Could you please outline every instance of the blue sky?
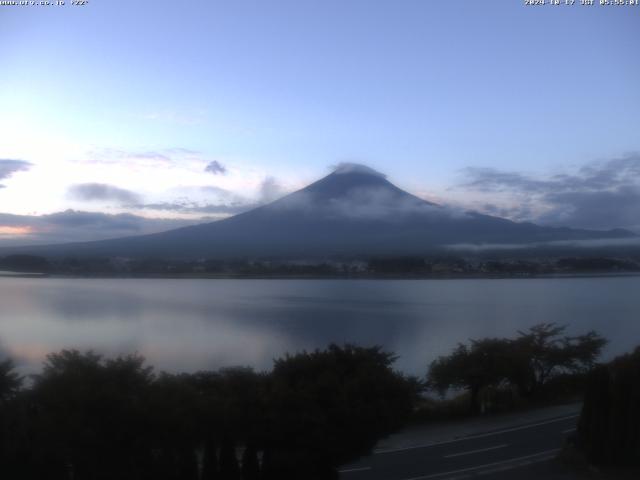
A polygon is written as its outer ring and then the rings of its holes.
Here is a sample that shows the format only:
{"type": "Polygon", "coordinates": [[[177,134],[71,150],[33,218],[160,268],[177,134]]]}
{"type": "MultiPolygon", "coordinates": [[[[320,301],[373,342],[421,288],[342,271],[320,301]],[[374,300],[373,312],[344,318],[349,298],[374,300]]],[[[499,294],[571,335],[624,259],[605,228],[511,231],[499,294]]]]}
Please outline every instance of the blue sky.
{"type": "MultiPolygon", "coordinates": [[[[640,161],[640,54],[640,7],[525,6],[519,1],[454,2],[418,1],[152,1],[92,0],[85,7],[0,7],[0,40],[5,47],[0,50],[0,185],[0,241],[44,239],[42,232],[63,228],[39,223],[35,217],[73,210],[96,213],[95,237],[131,232],[109,230],[110,215],[134,214],[141,232],[200,220],[208,206],[208,218],[217,218],[299,187],[327,173],[330,166],[343,161],[363,162],[386,173],[396,184],[426,198],[524,220],[597,228],[634,227],[634,212],[640,217],[639,169],[640,161]],[[584,217],[584,193],[608,197],[614,210],[624,201],[626,224],[619,225],[584,217]],[[612,183],[593,188],[588,172],[610,172],[621,165],[625,168],[612,183]],[[568,197],[552,198],[559,174],[574,180],[563,184],[568,197]],[[546,183],[547,189],[522,188],[512,175],[539,186],[546,183]],[[214,160],[225,169],[215,174],[204,170],[214,160]],[[503,182],[486,182],[488,175],[503,182]]],[[[66,224],[69,239],[76,235],[66,224]]]]}

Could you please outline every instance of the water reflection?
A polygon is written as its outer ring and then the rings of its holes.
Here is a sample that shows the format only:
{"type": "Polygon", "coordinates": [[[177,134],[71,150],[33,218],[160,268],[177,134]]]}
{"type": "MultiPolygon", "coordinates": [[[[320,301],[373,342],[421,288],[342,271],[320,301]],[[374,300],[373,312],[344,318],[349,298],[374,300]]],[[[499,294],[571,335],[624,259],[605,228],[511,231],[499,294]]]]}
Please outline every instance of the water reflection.
{"type": "Polygon", "coordinates": [[[507,280],[414,280],[408,281],[348,280],[109,280],[0,278],[0,336],[3,346],[27,369],[36,369],[45,353],[63,348],[90,348],[109,354],[140,352],[159,368],[171,370],[193,370],[234,365],[250,365],[260,369],[270,367],[273,358],[286,352],[326,346],[330,342],[353,342],[363,345],[380,344],[400,355],[397,367],[412,373],[423,373],[431,359],[448,351],[459,341],[486,336],[508,336],[539,322],[556,322],[569,325],[569,331],[578,333],[594,328],[611,340],[607,354],[620,353],[640,342],[639,298],[640,277],[598,278],[507,280]]]}

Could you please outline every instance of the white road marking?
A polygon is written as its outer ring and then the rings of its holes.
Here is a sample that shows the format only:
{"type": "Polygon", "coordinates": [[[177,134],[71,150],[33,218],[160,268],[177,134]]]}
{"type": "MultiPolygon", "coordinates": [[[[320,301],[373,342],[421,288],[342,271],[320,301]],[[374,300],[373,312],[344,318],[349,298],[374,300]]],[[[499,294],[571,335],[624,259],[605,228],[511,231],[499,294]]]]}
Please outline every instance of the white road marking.
{"type": "Polygon", "coordinates": [[[444,458],[451,458],[483,452],[507,447],[509,445],[507,444],[501,444],[503,445],[499,445],[480,449],[470,451],[462,452],[446,455],[445,454],[444,458]]]}
{"type": "Polygon", "coordinates": [[[575,427],[573,428],[567,429],[562,431],[561,433],[565,434],[573,432],[577,429],[575,427]]]}
{"type": "Polygon", "coordinates": [[[374,451],[373,455],[393,453],[397,452],[443,445],[452,443],[497,435],[527,429],[571,419],[579,417],[579,414],[567,416],[533,424],[510,428],[492,432],[462,437],[446,441],[431,443],[392,449],[383,449],[374,451]]]}
{"type": "MultiPolygon", "coordinates": [[[[532,459],[536,457],[540,457],[537,461],[542,461],[547,459],[545,455],[552,459],[553,454],[557,453],[561,449],[554,449],[514,458],[502,461],[479,465],[462,469],[416,477],[409,478],[403,480],[425,480],[468,472],[479,470],[490,467],[494,467],[511,463],[520,462],[532,459]]],[[[532,463],[531,461],[526,463],[532,463]]]]}
{"type": "Polygon", "coordinates": [[[339,470],[339,473],[347,473],[363,471],[371,470],[371,467],[360,467],[358,468],[353,468],[349,469],[339,470]]]}

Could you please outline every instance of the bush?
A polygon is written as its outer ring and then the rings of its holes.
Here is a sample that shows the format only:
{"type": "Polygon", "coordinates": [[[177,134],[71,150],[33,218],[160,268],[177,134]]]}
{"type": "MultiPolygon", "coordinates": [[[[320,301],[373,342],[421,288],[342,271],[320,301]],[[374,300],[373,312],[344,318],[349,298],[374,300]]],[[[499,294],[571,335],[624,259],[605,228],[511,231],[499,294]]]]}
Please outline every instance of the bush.
{"type": "Polygon", "coordinates": [[[583,407],[578,426],[578,436],[579,446],[586,454],[589,461],[597,465],[622,466],[640,466],[640,346],[632,353],[618,357],[607,365],[600,366],[589,373],[583,407]]]}
{"type": "MultiPolygon", "coordinates": [[[[440,357],[431,363],[428,374],[428,386],[442,394],[452,388],[466,389],[469,393],[469,408],[471,413],[484,412],[482,394],[489,391],[498,392],[506,391],[507,400],[511,401],[512,390],[516,389],[520,397],[531,399],[540,399],[558,392],[563,379],[570,379],[573,384],[592,367],[606,342],[601,336],[592,331],[576,337],[564,336],[565,327],[549,323],[544,323],[535,326],[524,332],[520,332],[516,339],[496,338],[487,338],[479,340],[471,340],[469,345],[459,344],[450,355],[440,357]]],[[[495,398],[502,394],[496,393],[495,398]]]]}
{"type": "Polygon", "coordinates": [[[381,437],[400,427],[412,411],[419,387],[418,382],[394,372],[391,366],[396,357],[378,348],[331,345],[328,349],[288,356],[275,362],[273,372],[260,375],[245,367],[187,374],[157,374],[137,355],[106,359],[96,353],[65,350],[48,356],[42,371],[27,389],[21,389],[21,380],[9,361],[0,363],[0,464],[6,477],[15,480],[47,479],[104,480],[117,478],[123,480],[206,480],[331,479],[337,477],[337,466],[368,452],[381,437]],[[242,463],[237,454],[242,451],[242,463]]]}

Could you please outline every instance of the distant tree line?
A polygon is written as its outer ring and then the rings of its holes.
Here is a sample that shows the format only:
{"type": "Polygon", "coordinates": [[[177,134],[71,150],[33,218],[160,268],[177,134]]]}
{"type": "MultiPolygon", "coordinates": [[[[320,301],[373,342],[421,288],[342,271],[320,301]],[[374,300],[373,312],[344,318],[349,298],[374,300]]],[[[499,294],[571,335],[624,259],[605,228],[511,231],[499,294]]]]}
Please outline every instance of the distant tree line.
{"type": "Polygon", "coordinates": [[[558,274],[612,272],[640,272],[640,258],[578,257],[551,258],[532,260],[518,259],[464,258],[447,255],[439,255],[427,257],[411,256],[393,256],[345,259],[293,261],[278,259],[249,259],[245,258],[182,260],[155,258],[130,259],[126,258],[85,257],[46,258],[38,256],[21,254],[0,257],[0,270],[84,276],[197,276],[201,275],[266,276],[416,276],[421,277],[458,276],[528,276],[544,274],[558,274]]]}
{"type": "Polygon", "coordinates": [[[514,395],[527,399],[534,399],[546,395],[552,386],[555,390],[561,387],[584,381],[586,373],[592,368],[606,343],[605,339],[593,331],[577,336],[565,335],[566,327],[550,323],[542,323],[522,332],[515,338],[488,338],[477,340],[472,340],[467,344],[460,344],[448,355],[439,357],[431,363],[428,373],[428,385],[433,389],[443,394],[451,389],[462,389],[467,391],[469,396],[469,410],[473,413],[483,411],[489,403],[483,393],[489,393],[507,392],[509,401],[513,403],[514,395]]]}
{"type": "Polygon", "coordinates": [[[3,257],[0,257],[0,270],[5,270],[9,271],[33,273],[48,273],[51,269],[52,266],[49,260],[43,257],[32,255],[15,254],[3,257]]]}
{"type": "Polygon", "coordinates": [[[331,345],[326,349],[286,356],[275,361],[272,372],[257,373],[247,367],[183,374],[156,373],[137,355],[106,359],[94,353],[65,350],[48,356],[41,372],[27,383],[17,374],[11,361],[0,362],[0,474],[6,479],[89,480],[211,480],[215,479],[242,480],[337,479],[336,467],[369,452],[377,440],[402,426],[413,410],[420,387],[419,382],[394,371],[392,367],[395,357],[377,347],[367,348],[331,345]]]}

